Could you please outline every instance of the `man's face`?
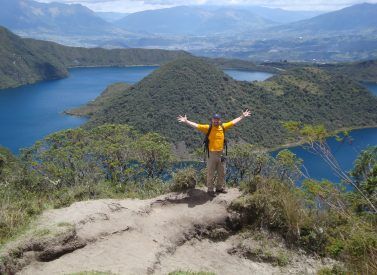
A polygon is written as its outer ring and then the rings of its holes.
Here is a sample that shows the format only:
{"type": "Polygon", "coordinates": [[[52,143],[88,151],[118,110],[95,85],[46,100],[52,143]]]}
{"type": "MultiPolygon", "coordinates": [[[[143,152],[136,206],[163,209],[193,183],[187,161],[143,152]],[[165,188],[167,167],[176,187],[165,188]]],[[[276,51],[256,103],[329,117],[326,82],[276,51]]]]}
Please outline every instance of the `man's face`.
{"type": "Polygon", "coordinates": [[[215,126],[219,126],[221,122],[221,119],[217,118],[212,118],[212,124],[215,126]]]}

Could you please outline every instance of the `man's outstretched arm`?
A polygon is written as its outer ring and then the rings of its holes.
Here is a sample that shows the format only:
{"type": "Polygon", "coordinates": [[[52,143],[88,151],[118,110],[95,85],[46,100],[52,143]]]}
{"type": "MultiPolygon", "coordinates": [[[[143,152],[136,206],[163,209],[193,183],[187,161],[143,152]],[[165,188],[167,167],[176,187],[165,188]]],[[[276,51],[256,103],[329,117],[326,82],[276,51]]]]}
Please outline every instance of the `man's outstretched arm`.
{"type": "Polygon", "coordinates": [[[177,118],[179,122],[184,123],[192,127],[197,129],[198,128],[198,124],[194,122],[188,120],[186,115],[182,116],[180,114],[177,118]]]}
{"type": "Polygon", "coordinates": [[[245,111],[243,111],[241,116],[236,118],[231,121],[233,124],[234,125],[240,122],[243,118],[248,117],[252,114],[251,113],[247,108],[245,111]]]}

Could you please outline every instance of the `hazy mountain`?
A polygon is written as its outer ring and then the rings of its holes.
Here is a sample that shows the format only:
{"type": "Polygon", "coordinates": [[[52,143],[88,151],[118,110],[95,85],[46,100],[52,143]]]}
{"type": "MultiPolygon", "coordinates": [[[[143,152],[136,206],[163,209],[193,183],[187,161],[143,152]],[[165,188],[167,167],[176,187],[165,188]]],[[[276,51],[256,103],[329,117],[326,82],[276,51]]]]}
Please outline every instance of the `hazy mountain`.
{"type": "Polygon", "coordinates": [[[188,35],[213,35],[217,33],[231,33],[238,32],[249,29],[258,29],[268,27],[276,24],[245,9],[226,7],[218,7],[180,6],[171,8],[144,11],[131,14],[120,20],[114,23],[118,26],[133,32],[141,32],[159,34],[188,35]]]}
{"type": "Polygon", "coordinates": [[[97,35],[103,33],[115,32],[115,28],[109,23],[101,19],[91,10],[79,4],[72,4],[70,5],[58,3],[41,3],[30,0],[0,0],[0,25],[4,26],[13,31],[26,33],[30,32],[49,33],[67,35],[77,34],[84,35],[97,35]]]}
{"type": "Polygon", "coordinates": [[[67,47],[51,42],[21,38],[4,28],[0,27],[0,89],[36,82],[42,80],[61,78],[68,75],[67,68],[78,66],[115,66],[138,65],[150,65],[163,64],[176,58],[189,56],[188,53],[181,51],[170,51],[154,49],[117,49],[109,50],[98,48],[67,47]]]}
{"type": "Polygon", "coordinates": [[[129,15],[129,13],[125,13],[111,12],[95,12],[95,14],[104,20],[111,23],[121,19],[128,15],[129,15]]]}
{"type": "MultiPolygon", "coordinates": [[[[297,12],[251,6],[185,6],[134,13],[112,23],[106,22],[95,13],[80,5],[71,5],[54,3],[46,4],[30,0],[0,0],[0,23],[22,36],[52,41],[71,46],[118,48],[140,47],[145,48],[180,49],[200,55],[215,57],[231,57],[256,60],[282,60],[306,61],[314,59],[318,61],[347,61],[372,59],[377,57],[376,45],[377,41],[377,4],[360,4],[293,23],[284,23],[313,16],[317,12],[297,12]]],[[[117,17],[120,13],[106,13],[101,16],[117,17]]]]}
{"type": "Polygon", "coordinates": [[[377,31],[377,4],[372,4],[364,3],[355,5],[339,10],[320,15],[310,19],[304,20],[275,28],[280,31],[284,31],[283,35],[288,32],[294,32],[307,33],[312,35],[314,34],[337,33],[335,34],[355,32],[359,34],[362,32],[377,31]]]}
{"type": "Polygon", "coordinates": [[[299,120],[306,123],[324,123],[329,129],[339,129],[343,127],[374,125],[377,120],[377,99],[364,88],[348,77],[331,73],[312,66],[304,66],[286,70],[271,78],[267,81],[254,83],[236,81],[214,66],[198,58],[191,57],[176,60],[164,65],[128,89],[120,86],[110,87],[95,103],[95,107],[87,114],[91,116],[87,127],[108,123],[126,123],[143,132],[156,131],[167,137],[172,142],[185,141],[187,145],[200,146],[203,136],[199,133],[175,121],[178,114],[187,114],[191,120],[207,124],[210,114],[217,112],[224,114],[224,121],[229,120],[239,115],[242,109],[249,108],[254,111],[252,117],[233,129],[227,134],[234,141],[241,138],[251,143],[266,146],[276,146],[284,142],[287,137],[287,132],[283,129],[281,121],[294,120],[299,120]]]}
{"type": "Polygon", "coordinates": [[[228,38],[227,41],[222,40],[214,47],[207,49],[193,49],[193,53],[212,57],[217,56],[221,56],[262,61],[266,60],[315,61],[323,62],[336,61],[349,61],[377,59],[377,4],[358,4],[339,10],[320,15],[313,18],[292,23],[272,27],[258,31],[250,30],[241,34],[234,35],[232,39],[228,38]]]}
{"type": "Polygon", "coordinates": [[[324,12],[316,11],[296,11],[286,10],[278,8],[270,8],[258,6],[240,6],[240,8],[247,10],[262,17],[275,22],[280,23],[287,23],[308,19],[317,16],[323,13],[324,12]]]}

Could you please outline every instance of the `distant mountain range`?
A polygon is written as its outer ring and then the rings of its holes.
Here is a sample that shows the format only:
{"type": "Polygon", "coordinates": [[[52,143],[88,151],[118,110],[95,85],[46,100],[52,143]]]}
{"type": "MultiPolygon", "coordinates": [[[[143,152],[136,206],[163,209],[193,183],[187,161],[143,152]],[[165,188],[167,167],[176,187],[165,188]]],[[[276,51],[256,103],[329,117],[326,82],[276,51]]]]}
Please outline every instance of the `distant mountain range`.
{"type": "Polygon", "coordinates": [[[44,80],[62,78],[68,75],[67,68],[78,66],[115,66],[138,65],[154,65],[163,64],[176,58],[188,56],[188,53],[181,51],[170,51],[154,49],[117,49],[109,50],[98,48],[77,48],[64,46],[51,42],[21,38],[4,28],[0,27],[0,89],[18,86],[44,80]]]}
{"type": "Polygon", "coordinates": [[[171,8],[164,9],[143,11],[131,14],[120,20],[113,23],[118,26],[133,32],[139,32],[155,34],[190,35],[212,35],[221,33],[238,32],[250,29],[260,29],[275,25],[277,24],[272,21],[264,18],[250,11],[235,8],[225,7],[215,7],[180,6],[171,8]]]}
{"type": "Polygon", "coordinates": [[[144,48],[181,49],[199,55],[215,57],[229,57],[261,61],[270,60],[313,61],[318,62],[364,60],[377,58],[377,4],[359,4],[336,11],[322,14],[314,11],[288,11],[255,6],[208,6],[204,5],[192,6],[184,6],[139,12],[130,14],[114,13],[96,13],[81,5],[50,3],[41,3],[31,0],[0,0],[0,24],[8,28],[21,36],[53,41],[63,44],[73,46],[116,48],[144,48]]]}
{"type": "Polygon", "coordinates": [[[204,5],[200,6],[181,6],[169,8],[153,10],[149,10],[131,14],[113,23],[132,32],[140,32],[158,34],[189,35],[208,35],[228,33],[238,33],[243,31],[260,29],[305,19],[313,17],[320,14],[320,12],[302,11],[290,11],[254,6],[209,6],[204,5]]]}
{"type": "Polygon", "coordinates": [[[280,24],[283,24],[303,20],[308,19],[319,15],[325,13],[318,11],[300,11],[286,10],[278,8],[270,8],[259,6],[239,6],[240,9],[244,9],[264,18],[280,24]]]}
{"type": "Polygon", "coordinates": [[[193,53],[211,56],[224,56],[236,58],[258,60],[277,60],[304,61],[316,61],[316,62],[365,60],[377,58],[377,4],[359,4],[336,11],[320,15],[310,19],[300,21],[264,29],[258,32],[252,31],[246,32],[241,35],[234,36],[232,40],[223,41],[215,47],[210,49],[194,50],[193,53]]]}
{"type": "Polygon", "coordinates": [[[300,21],[277,27],[276,29],[284,34],[291,32],[304,34],[317,35],[322,35],[330,33],[335,33],[338,35],[341,33],[348,33],[346,34],[355,33],[360,34],[360,32],[366,32],[368,33],[377,31],[377,4],[364,3],[355,5],[336,11],[320,15],[313,18],[300,21]]]}
{"type": "Polygon", "coordinates": [[[95,12],[95,14],[104,20],[110,23],[114,22],[123,18],[128,15],[130,14],[128,13],[110,12],[95,12]]]}
{"type": "Polygon", "coordinates": [[[76,34],[95,35],[119,32],[114,26],[98,17],[93,11],[79,4],[74,4],[70,5],[58,3],[42,3],[30,0],[0,0],[0,25],[4,26],[13,31],[21,32],[25,33],[30,32],[40,32],[42,33],[72,35],[76,34]]]}

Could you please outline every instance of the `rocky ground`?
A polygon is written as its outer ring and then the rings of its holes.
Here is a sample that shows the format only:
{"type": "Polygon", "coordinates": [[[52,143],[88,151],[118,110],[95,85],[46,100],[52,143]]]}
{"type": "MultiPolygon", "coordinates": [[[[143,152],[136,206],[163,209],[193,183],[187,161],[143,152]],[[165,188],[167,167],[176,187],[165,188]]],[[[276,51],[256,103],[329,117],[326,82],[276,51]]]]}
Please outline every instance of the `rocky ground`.
{"type": "Polygon", "coordinates": [[[102,200],[78,202],[66,208],[46,211],[27,234],[18,240],[9,244],[0,254],[3,263],[0,267],[0,271],[11,274],[16,271],[20,274],[69,274],[85,271],[100,271],[115,274],[166,274],[176,270],[193,271],[205,271],[222,274],[314,274],[323,267],[333,265],[330,260],[317,259],[302,252],[287,249],[283,242],[264,232],[239,231],[240,225],[236,214],[228,212],[227,207],[231,201],[241,195],[237,189],[230,189],[228,193],[211,198],[202,189],[195,189],[185,193],[172,193],[149,200],[102,200]]]}

